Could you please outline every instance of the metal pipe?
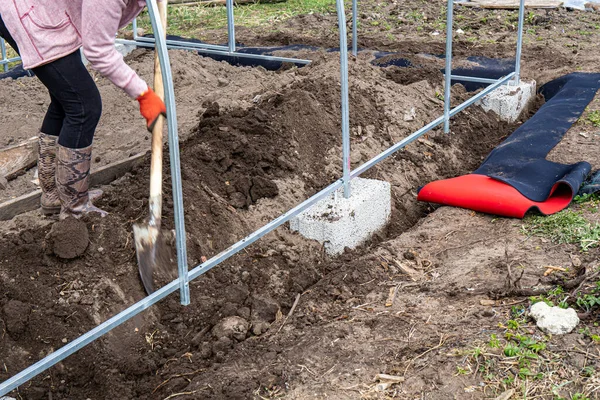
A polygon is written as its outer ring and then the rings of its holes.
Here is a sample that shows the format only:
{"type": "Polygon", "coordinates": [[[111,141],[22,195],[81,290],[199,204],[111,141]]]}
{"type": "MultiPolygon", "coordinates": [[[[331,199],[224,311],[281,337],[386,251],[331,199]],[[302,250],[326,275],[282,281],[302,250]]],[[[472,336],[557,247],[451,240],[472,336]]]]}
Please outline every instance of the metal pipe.
{"type": "Polygon", "coordinates": [[[344,0],[337,0],[336,3],[337,8],[340,42],[341,96],[342,139],[343,163],[344,198],[349,198],[351,194],[350,181],[350,149],[349,106],[348,73],[348,62],[347,39],[346,21],[344,4],[344,0]]]}
{"type": "MultiPolygon", "coordinates": [[[[168,39],[167,40],[167,46],[183,46],[192,47],[196,48],[201,49],[207,48],[208,49],[222,50],[229,51],[229,46],[218,45],[199,43],[190,42],[168,39]]],[[[138,37],[136,41],[151,43],[155,43],[155,39],[150,37],[138,37]]]]}
{"type": "MultiPolygon", "coordinates": [[[[244,53],[237,52],[231,53],[227,50],[215,50],[183,46],[168,46],[168,49],[196,51],[200,53],[235,56],[242,58],[257,59],[269,61],[275,61],[288,62],[300,64],[310,64],[311,60],[289,58],[256,54],[244,53]]],[[[153,48],[155,47],[154,43],[137,42],[129,40],[118,39],[116,43],[136,45],[140,47],[153,48]]]]}
{"type": "MultiPolygon", "coordinates": [[[[443,115],[412,134],[408,136],[385,151],[365,163],[351,172],[351,178],[354,179],[388,157],[426,133],[437,127],[445,121],[445,116],[443,115]]],[[[512,73],[499,80],[468,100],[464,102],[449,112],[450,116],[453,116],[460,112],[478,100],[512,79],[515,73],[512,73]]]]}
{"type": "Polygon", "coordinates": [[[133,40],[138,40],[139,37],[137,33],[138,27],[137,22],[137,18],[134,18],[133,22],[132,20],[133,38],[133,40]]]}
{"type": "Polygon", "coordinates": [[[2,60],[2,61],[4,72],[6,72],[8,71],[8,67],[7,54],[6,47],[4,39],[0,38],[0,49],[2,60]]]}
{"type": "Polygon", "coordinates": [[[230,54],[236,51],[235,33],[234,14],[234,4],[233,0],[226,0],[227,17],[228,37],[228,47],[230,54]]]}
{"type": "Polygon", "coordinates": [[[482,78],[466,76],[458,75],[451,75],[451,80],[454,81],[474,82],[479,83],[484,83],[491,84],[495,83],[499,80],[497,79],[482,78]]]}
{"type": "Polygon", "coordinates": [[[525,13],[525,0],[520,0],[519,14],[518,31],[517,46],[515,68],[515,78],[514,83],[519,84],[520,83],[521,73],[521,62],[522,50],[523,36],[525,13]]]}
{"type": "Polygon", "coordinates": [[[356,58],[357,54],[357,39],[358,41],[357,26],[358,22],[357,18],[358,8],[358,3],[357,5],[358,0],[352,0],[352,53],[356,58]]]}
{"type": "Polygon", "coordinates": [[[156,41],[163,78],[165,93],[165,103],[167,108],[168,136],[171,173],[173,196],[177,254],[180,289],[180,300],[182,305],[190,305],[190,300],[187,257],[185,224],[184,217],[183,200],[180,161],[178,132],[176,108],[172,74],[166,42],[166,34],[159,18],[159,12],[156,0],[147,0],[148,8],[156,41]]]}
{"type": "MultiPolygon", "coordinates": [[[[445,74],[446,77],[450,77],[452,69],[452,52],[453,30],[453,0],[447,0],[447,15],[446,38],[446,51],[445,74]]],[[[450,133],[450,119],[451,97],[451,79],[445,79],[444,102],[444,133],[450,133]]]]}

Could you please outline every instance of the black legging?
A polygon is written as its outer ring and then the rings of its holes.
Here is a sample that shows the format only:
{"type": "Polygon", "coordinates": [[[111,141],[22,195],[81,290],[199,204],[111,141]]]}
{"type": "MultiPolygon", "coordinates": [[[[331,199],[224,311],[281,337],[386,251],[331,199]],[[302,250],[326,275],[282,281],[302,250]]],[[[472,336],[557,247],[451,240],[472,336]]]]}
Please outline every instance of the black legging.
{"type": "MultiPolygon", "coordinates": [[[[77,149],[87,147],[92,144],[94,133],[100,118],[102,110],[102,106],[100,94],[92,78],[83,64],[79,49],[71,54],[39,67],[33,68],[33,72],[48,89],[51,101],[41,127],[41,132],[50,135],[59,136],[58,143],[63,146],[77,149]]],[[[0,35],[19,53],[18,47],[5,25],[0,15],[0,35]]]]}

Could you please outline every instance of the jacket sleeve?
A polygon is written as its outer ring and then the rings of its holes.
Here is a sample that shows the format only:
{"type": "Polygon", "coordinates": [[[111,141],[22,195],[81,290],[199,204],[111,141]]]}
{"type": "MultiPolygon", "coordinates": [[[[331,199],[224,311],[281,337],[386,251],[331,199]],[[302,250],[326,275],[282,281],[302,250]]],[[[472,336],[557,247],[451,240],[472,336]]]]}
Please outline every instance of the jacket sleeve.
{"type": "Polygon", "coordinates": [[[115,38],[127,0],[83,0],[82,11],[82,31],[83,53],[90,63],[92,68],[96,70],[126,92],[131,98],[136,98],[148,89],[146,82],[139,77],[124,61],[122,56],[115,48],[115,38]]]}

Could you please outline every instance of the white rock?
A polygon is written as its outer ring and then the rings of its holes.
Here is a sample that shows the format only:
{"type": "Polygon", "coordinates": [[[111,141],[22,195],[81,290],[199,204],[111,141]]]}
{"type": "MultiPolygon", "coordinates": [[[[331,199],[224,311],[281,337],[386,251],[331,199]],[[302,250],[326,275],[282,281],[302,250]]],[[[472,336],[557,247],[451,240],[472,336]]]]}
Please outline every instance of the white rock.
{"type": "Polygon", "coordinates": [[[223,319],[220,321],[213,327],[212,332],[213,336],[218,339],[222,337],[234,338],[239,341],[241,341],[245,339],[249,327],[249,323],[244,319],[240,317],[236,316],[232,316],[223,319]]]}
{"type": "Polygon", "coordinates": [[[579,319],[576,312],[573,308],[563,309],[559,307],[550,307],[544,302],[539,302],[531,306],[529,315],[535,320],[538,327],[544,332],[556,335],[566,334],[571,332],[579,323],[579,319]]]}
{"type": "Polygon", "coordinates": [[[462,29],[458,29],[457,28],[456,33],[460,35],[465,33],[462,29]]]}

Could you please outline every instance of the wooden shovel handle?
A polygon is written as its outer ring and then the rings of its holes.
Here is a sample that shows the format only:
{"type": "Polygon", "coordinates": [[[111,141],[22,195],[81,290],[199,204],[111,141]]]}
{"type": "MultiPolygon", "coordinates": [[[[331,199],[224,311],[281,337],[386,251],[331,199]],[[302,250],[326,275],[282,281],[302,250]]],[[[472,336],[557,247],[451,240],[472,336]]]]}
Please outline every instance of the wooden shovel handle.
{"type": "MultiPolygon", "coordinates": [[[[152,134],[152,144],[151,148],[152,152],[151,164],[150,199],[150,220],[160,225],[162,205],[162,176],[163,146],[163,132],[165,119],[160,115],[154,126],[152,134]]],[[[156,48],[154,63],[154,91],[164,102],[164,88],[158,52],[156,48]]],[[[160,20],[166,36],[167,22],[167,0],[157,2],[160,20]]]]}

